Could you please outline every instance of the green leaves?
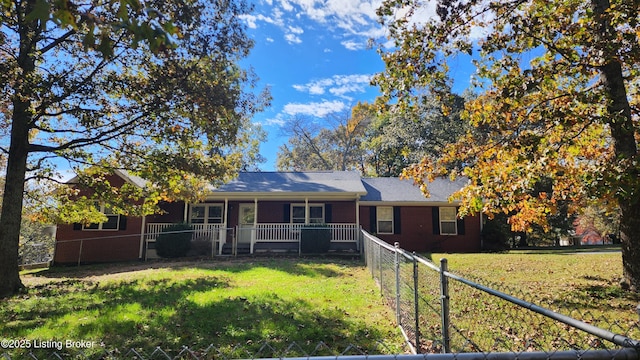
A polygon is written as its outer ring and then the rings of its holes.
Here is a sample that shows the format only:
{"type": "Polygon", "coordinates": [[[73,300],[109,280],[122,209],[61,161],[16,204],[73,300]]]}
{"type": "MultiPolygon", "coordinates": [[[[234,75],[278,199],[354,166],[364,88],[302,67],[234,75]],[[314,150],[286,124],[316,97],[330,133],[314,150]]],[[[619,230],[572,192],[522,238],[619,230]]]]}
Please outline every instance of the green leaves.
{"type": "Polygon", "coordinates": [[[49,20],[50,16],[51,7],[47,0],[36,0],[33,8],[30,13],[27,14],[25,18],[26,21],[31,22],[29,21],[39,20],[44,23],[45,23],[49,20]]]}
{"type": "MultiPolygon", "coordinates": [[[[615,157],[615,149],[636,148],[638,133],[637,118],[633,127],[629,126],[630,114],[622,117],[627,137],[618,137],[615,132],[619,110],[614,110],[613,102],[619,101],[618,109],[629,109],[612,88],[602,87],[602,64],[619,62],[631,77],[615,79],[618,93],[626,88],[628,98],[638,104],[638,87],[627,85],[637,82],[638,73],[633,71],[640,62],[640,55],[626,39],[637,35],[632,23],[637,22],[638,4],[624,1],[612,4],[599,18],[589,2],[569,0],[550,3],[546,1],[477,3],[439,2],[439,20],[427,20],[415,27],[411,13],[419,11],[419,5],[386,1],[380,14],[409,14],[399,20],[389,17],[380,20],[390,23],[392,37],[399,47],[383,54],[387,70],[375,78],[387,100],[399,102],[400,106],[415,106],[417,89],[426,89],[438,97],[443,96],[448,74],[448,54],[469,54],[473,42],[480,51],[473,61],[478,69],[476,83],[482,94],[466,104],[465,118],[475,127],[475,131],[459,138],[457,143],[446,147],[440,159],[426,159],[407,171],[407,175],[422,181],[427,177],[449,174],[469,176],[473,185],[458,193],[467,211],[478,211],[478,198],[485,199],[484,212],[508,212],[514,228],[524,229],[534,222],[545,226],[549,214],[557,212],[559,202],[570,200],[580,202],[592,196],[602,196],[610,190],[609,195],[622,201],[631,193],[638,193],[638,183],[621,174],[637,174],[637,169],[615,157]],[[544,195],[534,192],[536,183],[550,175],[553,188],[544,195]],[[585,173],[605,174],[606,181],[583,183],[585,173]]],[[[625,156],[637,157],[637,152],[627,151],[625,156]]]]}
{"type": "MultiPolygon", "coordinates": [[[[110,171],[127,169],[134,175],[145,175],[153,185],[143,188],[119,187],[110,182],[86,182],[85,187],[95,190],[96,199],[107,202],[123,213],[151,213],[158,200],[201,199],[207,184],[231,178],[239,169],[251,167],[260,157],[257,150],[261,132],[251,126],[250,118],[270,102],[269,91],[255,91],[256,75],[238,66],[237,61],[250,50],[252,41],[246,37],[240,15],[251,9],[243,0],[216,2],[183,0],[154,2],[135,0],[111,0],[80,3],[63,0],[35,0],[18,6],[13,2],[3,3],[7,32],[14,31],[2,45],[8,55],[1,68],[14,70],[3,72],[2,81],[7,87],[1,102],[8,105],[5,120],[13,119],[11,101],[20,98],[30,117],[22,120],[31,126],[30,137],[20,141],[28,145],[29,157],[38,177],[46,177],[53,157],[81,171],[85,169],[110,171]]],[[[65,221],[73,221],[74,211],[68,210],[65,221]]],[[[74,197],[70,194],[59,194],[59,198],[74,197]]],[[[68,205],[60,203],[59,210],[68,205]]],[[[97,179],[106,179],[101,173],[97,179]]]]}

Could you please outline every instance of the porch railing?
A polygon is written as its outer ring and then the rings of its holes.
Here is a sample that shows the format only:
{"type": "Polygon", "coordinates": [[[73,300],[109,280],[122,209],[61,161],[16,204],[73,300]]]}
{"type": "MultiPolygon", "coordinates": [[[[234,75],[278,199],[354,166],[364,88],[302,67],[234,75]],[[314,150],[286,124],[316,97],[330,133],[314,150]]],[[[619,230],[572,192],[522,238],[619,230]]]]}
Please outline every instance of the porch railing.
{"type": "MultiPolygon", "coordinates": [[[[256,234],[255,241],[287,242],[300,240],[300,230],[306,226],[305,224],[261,223],[256,225],[256,234]]],[[[359,227],[355,224],[346,224],[333,223],[325,225],[331,229],[331,242],[353,242],[359,240],[359,227]]]]}
{"type": "Polygon", "coordinates": [[[276,223],[260,223],[255,225],[255,237],[254,242],[298,242],[300,239],[300,231],[304,224],[276,223]]]}
{"type": "Polygon", "coordinates": [[[349,242],[358,241],[360,232],[359,226],[355,224],[330,224],[332,235],[331,242],[349,242]]]}
{"type": "MultiPolygon", "coordinates": [[[[194,237],[219,237],[220,229],[224,226],[221,224],[190,224],[194,235],[194,237]]],[[[145,239],[154,241],[164,230],[173,225],[176,225],[173,223],[148,223],[145,235],[145,239]]]]}
{"type": "MultiPolygon", "coordinates": [[[[226,229],[223,224],[191,224],[192,240],[203,240],[211,243],[211,256],[222,253],[222,247],[226,240],[226,229]]],[[[176,225],[173,223],[148,223],[144,237],[146,250],[145,258],[147,258],[149,253],[149,243],[155,242],[157,237],[168,228],[173,225],[176,225]]]]}
{"type": "MultiPolygon", "coordinates": [[[[246,234],[248,231],[251,235],[250,252],[253,253],[255,243],[277,243],[300,242],[301,230],[307,225],[303,224],[279,223],[259,223],[254,226],[237,229],[233,234],[246,234]]],[[[212,256],[222,254],[223,246],[229,240],[232,245],[236,244],[238,240],[235,236],[227,237],[227,230],[224,224],[191,224],[193,233],[193,239],[205,239],[212,242],[212,256]]],[[[327,224],[331,232],[331,242],[342,244],[354,243],[359,250],[359,238],[360,230],[358,225],[354,224],[337,223],[327,224]]],[[[150,223],[146,225],[145,242],[146,244],[155,242],[156,238],[170,226],[175,224],[169,223],[150,223]]]]}

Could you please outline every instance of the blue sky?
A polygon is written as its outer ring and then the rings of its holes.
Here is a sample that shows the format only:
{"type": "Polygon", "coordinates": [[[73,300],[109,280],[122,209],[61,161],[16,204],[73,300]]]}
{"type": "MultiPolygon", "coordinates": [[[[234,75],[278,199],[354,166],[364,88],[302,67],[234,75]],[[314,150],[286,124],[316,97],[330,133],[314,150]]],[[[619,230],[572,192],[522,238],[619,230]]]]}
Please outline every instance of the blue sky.
{"type": "MultiPolygon", "coordinates": [[[[264,171],[274,170],[278,147],[288,140],[281,130],[288,120],[297,115],[315,118],[321,123],[323,117],[350,109],[359,101],[372,102],[378,94],[378,89],[369,85],[371,76],[384,70],[384,65],[376,49],[366,46],[370,38],[385,43],[385,31],[377,22],[375,11],[381,1],[351,0],[253,0],[256,7],[253,13],[243,17],[251,37],[255,40],[255,46],[250,56],[243,62],[243,66],[252,66],[260,79],[260,85],[270,87],[273,98],[272,106],[253,118],[268,134],[268,141],[261,146],[261,153],[268,161],[259,167],[264,171]]],[[[467,65],[453,63],[453,74],[465,83],[470,79],[467,65]]]]}
{"type": "Polygon", "coordinates": [[[359,101],[372,102],[378,94],[377,88],[369,86],[370,76],[385,69],[383,63],[376,50],[367,48],[369,38],[384,39],[384,31],[376,21],[375,10],[380,1],[344,0],[254,0],[256,7],[254,12],[243,19],[247,25],[249,34],[255,41],[255,46],[250,56],[243,62],[244,66],[251,65],[260,79],[260,85],[270,87],[273,100],[270,108],[254,117],[254,121],[260,123],[268,135],[268,141],[261,146],[261,153],[268,161],[261,165],[261,170],[275,170],[276,154],[279,146],[287,141],[282,130],[288,120],[297,115],[311,118],[315,117],[321,122],[323,117],[349,109],[359,101]]]}

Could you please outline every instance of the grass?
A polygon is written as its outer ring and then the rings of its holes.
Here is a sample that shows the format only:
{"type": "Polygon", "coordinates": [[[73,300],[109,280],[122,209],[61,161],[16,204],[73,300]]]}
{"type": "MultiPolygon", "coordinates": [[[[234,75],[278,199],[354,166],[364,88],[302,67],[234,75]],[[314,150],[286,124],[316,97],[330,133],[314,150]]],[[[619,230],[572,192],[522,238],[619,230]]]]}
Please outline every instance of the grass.
{"type": "MultiPolygon", "coordinates": [[[[450,271],[471,280],[524,300],[610,331],[640,340],[640,325],[636,308],[640,300],[639,294],[623,290],[619,284],[623,270],[620,252],[583,253],[579,252],[549,251],[540,253],[516,251],[507,253],[487,254],[432,254],[431,258],[437,262],[440,258],[447,257],[450,271]]],[[[482,351],[513,351],[606,348],[612,345],[604,343],[595,337],[561,324],[459,283],[452,280],[450,287],[452,324],[462,331],[454,335],[461,347],[458,351],[478,350],[466,340],[472,340],[482,351]]]]}
{"type": "MultiPolygon", "coordinates": [[[[268,357],[310,355],[335,355],[354,345],[369,353],[401,353],[405,350],[395,325],[395,315],[380,295],[380,291],[359,261],[287,258],[253,258],[233,261],[222,260],[69,267],[23,273],[23,281],[30,287],[27,294],[0,303],[0,339],[95,341],[97,345],[89,351],[100,352],[103,348],[140,349],[148,354],[157,346],[176,354],[183,345],[193,349],[206,349],[211,343],[228,358],[268,357]],[[329,346],[315,349],[321,341],[329,346]],[[286,348],[294,342],[300,347],[286,348]]],[[[640,328],[635,308],[640,301],[640,295],[620,289],[619,281],[622,270],[620,253],[606,252],[595,254],[554,251],[539,253],[519,251],[493,254],[430,254],[431,259],[448,258],[450,271],[498,290],[619,334],[640,340],[640,328]]],[[[600,340],[453,281],[450,285],[453,351],[512,351],[611,348],[600,340]]],[[[424,292],[421,297],[420,316],[425,325],[421,330],[421,351],[438,351],[440,347],[439,286],[437,272],[421,270],[424,292]]]]}
{"type": "MultiPolygon", "coordinates": [[[[281,352],[294,342],[303,349],[290,349],[287,355],[336,355],[354,344],[369,353],[384,352],[396,353],[403,352],[403,342],[389,309],[383,302],[370,275],[359,261],[286,258],[257,258],[238,261],[162,262],[147,264],[70,267],[31,272],[23,275],[23,282],[30,288],[27,294],[0,303],[0,336],[4,339],[28,339],[34,341],[93,341],[96,345],[88,352],[114,348],[123,349],[134,348],[149,352],[156,347],[177,352],[183,345],[193,349],[203,349],[211,345],[228,354],[239,350],[243,355],[254,354],[265,343],[281,352]],[[327,348],[314,349],[321,342],[327,344],[327,348]]],[[[280,354],[261,353],[261,357],[280,354]]]]}

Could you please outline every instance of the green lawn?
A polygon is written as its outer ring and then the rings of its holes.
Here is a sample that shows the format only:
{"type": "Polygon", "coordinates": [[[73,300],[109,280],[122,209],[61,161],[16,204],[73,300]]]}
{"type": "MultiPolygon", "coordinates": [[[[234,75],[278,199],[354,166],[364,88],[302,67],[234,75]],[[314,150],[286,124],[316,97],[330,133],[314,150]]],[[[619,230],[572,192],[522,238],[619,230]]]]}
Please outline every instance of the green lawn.
{"type": "MultiPolygon", "coordinates": [[[[620,252],[606,252],[592,253],[557,251],[533,252],[514,251],[505,253],[487,254],[431,254],[431,258],[436,262],[443,257],[448,259],[449,271],[471,280],[524,300],[610,331],[640,340],[640,325],[636,308],[640,301],[640,295],[622,289],[619,283],[622,272],[622,261],[620,252]]],[[[465,332],[484,350],[499,351],[524,351],[532,349],[552,350],[578,348],[583,349],[607,347],[596,338],[503,301],[452,280],[450,287],[452,323],[465,332]]],[[[464,351],[473,350],[468,345],[464,351]]],[[[458,339],[461,344],[465,339],[458,339]]]]}
{"type": "MultiPolygon", "coordinates": [[[[93,341],[95,346],[83,352],[100,352],[104,349],[140,349],[148,355],[157,346],[175,355],[183,345],[193,349],[204,349],[212,344],[227,358],[271,357],[309,355],[337,355],[354,344],[360,348],[348,350],[348,354],[403,353],[406,349],[395,325],[395,317],[380,295],[380,291],[361,262],[341,259],[302,259],[296,258],[248,258],[242,259],[143,263],[56,268],[25,273],[22,279],[29,288],[28,294],[0,302],[0,338],[36,341],[93,341]]],[[[640,301],[640,296],[620,289],[621,258],[619,253],[605,252],[597,254],[511,252],[494,254],[430,254],[435,263],[442,257],[448,258],[450,271],[536,304],[634,338],[640,338],[640,329],[635,307],[640,301]]],[[[465,339],[471,339],[484,351],[511,351],[601,348],[593,337],[582,337],[570,328],[543,319],[483,293],[451,282],[451,322],[459,331],[452,333],[453,351],[475,351],[465,339]]],[[[421,316],[435,322],[422,330],[422,342],[438,341],[439,317],[422,305],[421,316]]],[[[432,282],[424,282],[435,309],[439,306],[438,273],[427,272],[432,282]]]]}
{"type": "Polygon", "coordinates": [[[38,341],[90,341],[96,343],[88,353],[116,348],[121,349],[137,348],[149,353],[156,347],[176,352],[184,345],[192,349],[203,349],[212,344],[229,356],[245,357],[258,351],[266,343],[277,351],[262,350],[261,357],[278,355],[294,342],[303,349],[291,348],[287,356],[311,354],[336,355],[354,344],[360,348],[348,353],[404,353],[404,345],[390,310],[384,303],[369,273],[359,261],[288,258],[257,258],[252,259],[184,262],[162,262],[142,264],[89,266],[50,269],[23,274],[23,281],[29,288],[28,294],[0,302],[0,337],[4,339],[29,339],[33,345],[38,341]],[[316,349],[320,341],[327,345],[316,349]]]}

